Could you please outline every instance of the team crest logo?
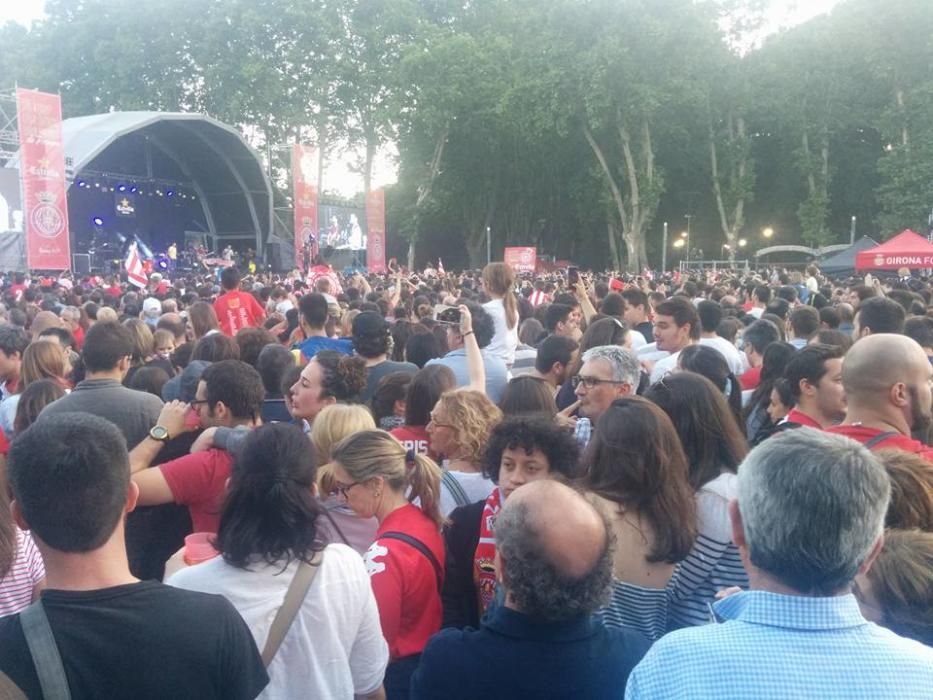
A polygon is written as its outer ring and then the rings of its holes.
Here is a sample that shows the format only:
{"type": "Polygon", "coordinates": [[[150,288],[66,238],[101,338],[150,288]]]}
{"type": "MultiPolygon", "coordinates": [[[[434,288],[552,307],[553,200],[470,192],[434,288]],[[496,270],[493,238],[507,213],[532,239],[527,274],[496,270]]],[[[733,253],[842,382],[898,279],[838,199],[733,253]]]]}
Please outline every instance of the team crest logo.
{"type": "Polygon", "coordinates": [[[56,238],[64,229],[64,218],[63,214],[57,205],[55,195],[50,192],[43,191],[36,194],[40,202],[32,211],[30,219],[35,230],[40,236],[47,238],[56,238]]]}
{"type": "Polygon", "coordinates": [[[874,261],[873,261],[875,265],[881,267],[884,263],[884,259],[883,255],[879,254],[878,254],[874,256],[874,261]]]}

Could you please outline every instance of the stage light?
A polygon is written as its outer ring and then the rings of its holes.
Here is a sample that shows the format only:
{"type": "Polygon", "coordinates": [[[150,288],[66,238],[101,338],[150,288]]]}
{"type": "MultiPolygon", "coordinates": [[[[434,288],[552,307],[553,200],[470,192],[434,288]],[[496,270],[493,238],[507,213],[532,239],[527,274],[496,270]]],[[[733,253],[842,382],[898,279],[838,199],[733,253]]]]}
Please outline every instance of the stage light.
{"type": "Polygon", "coordinates": [[[99,227],[103,226],[104,222],[102,218],[95,216],[97,217],[93,217],[92,221],[94,225],[99,227]]]}
{"type": "Polygon", "coordinates": [[[87,183],[83,180],[79,180],[77,183],[77,185],[80,189],[81,188],[85,187],[87,183]]]}
{"type": "Polygon", "coordinates": [[[127,188],[126,187],[125,185],[121,184],[117,186],[117,188],[119,192],[125,192],[127,188]]]}
{"type": "Polygon", "coordinates": [[[100,188],[100,183],[96,182],[94,184],[95,188],[100,188]]]}
{"type": "Polygon", "coordinates": [[[136,193],[137,191],[137,187],[134,185],[130,187],[130,192],[132,193],[136,193]]]}
{"type": "Polygon", "coordinates": [[[156,267],[161,270],[167,270],[169,265],[168,266],[168,261],[164,256],[159,256],[156,260],[156,267]]]}
{"type": "Polygon", "coordinates": [[[166,196],[169,197],[173,197],[175,194],[176,193],[172,190],[168,190],[166,193],[166,196]]]}

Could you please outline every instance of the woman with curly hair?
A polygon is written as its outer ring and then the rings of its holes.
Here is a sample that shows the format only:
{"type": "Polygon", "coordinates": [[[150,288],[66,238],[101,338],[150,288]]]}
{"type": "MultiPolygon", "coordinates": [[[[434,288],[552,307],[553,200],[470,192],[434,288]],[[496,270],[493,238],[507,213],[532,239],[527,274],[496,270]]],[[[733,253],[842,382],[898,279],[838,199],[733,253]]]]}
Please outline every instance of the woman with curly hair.
{"type": "Polygon", "coordinates": [[[496,549],[494,527],[495,519],[502,505],[513,492],[527,483],[542,479],[558,479],[573,480],[577,475],[579,447],[571,432],[556,428],[552,419],[539,416],[523,416],[505,419],[493,429],[488,439],[482,461],[482,474],[497,486],[487,498],[453,510],[444,531],[447,556],[443,594],[443,627],[479,627],[479,620],[495,597],[496,585],[496,549]]]}
{"type": "Polygon", "coordinates": [[[468,504],[487,497],[494,488],[493,482],[481,473],[481,457],[492,430],[502,417],[502,412],[484,393],[469,389],[460,389],[443,393],[432,410],[426,430],[428,435],[430,451],[444,457],[444,474],[442,486],[441,511],[445,516],[456,507],[468,504]]]}

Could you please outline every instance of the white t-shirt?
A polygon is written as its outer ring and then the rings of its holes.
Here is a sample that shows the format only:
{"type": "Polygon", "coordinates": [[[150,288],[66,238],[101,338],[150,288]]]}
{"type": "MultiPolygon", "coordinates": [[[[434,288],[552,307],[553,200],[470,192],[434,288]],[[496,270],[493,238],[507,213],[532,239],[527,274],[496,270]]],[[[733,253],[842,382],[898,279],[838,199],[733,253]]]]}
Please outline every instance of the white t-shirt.
{"type": "MultiPolygon", "coordinates": [[[[457,481],[468,497],[468,503],[474,503],[487,498],[495,487],[495,484],[480,473],[448,471],[457,481]]],[[[445,483],[442,482],[440,507],[443,517],[448,516],[450,512],[461,504],[457,502],[445,483]]]]}
{"type": "Polygon", "coordinates": [[[759,307],[753,307],[747,312],[756,319],[760,319],[766,309],[759,307]]]}
{"type": "Polygon", "coordinates": [[[650,383],[653,384],[659,381],[674,370],[677,366],[677,361],[679,357],[680,351],[659,359],[655,364],[650,375],[650,383]]]}
{"type": "Polygon", "coordinates": [[[629,336],[631,343],[631,348],[633,351],[637,351],[641,348],[647,346],[647,341],[642,333],[633,329],[629,329],[629,336]]]}
{"type": "Polygon", "coordinates": [[[495,333],[492,340],[484,350],[488,353],[503,360],[509,368],[514,362],[516,348],[518,344],[518,323],[510,330],[507,325],[504,305],[502,299],[493,299],[482,306],[493,319],[495,328],[495,333]]]}
{"type": "MultiPolygon", "coordinates": [[[[388,647],[383,637],[375,597],[361,556],[345,545],[332,543],[324,549],[323,562],[299,611],[268,669],[270,682],[259,697],[266,699],[321,698],[352,700],[353,696],[371,693],[381,685],[388,660],[388,647]]],[[[179,588],[223,595],[232,603],[249,627],[260,651],[266,642],[271,625],[297,569],[299,562],[293,562],[282,572],[281,567],[257,563],[248,570],[236,568],[218,558],[178,571],[166,582],[179,588]]]]}
{"type": "Polygon", "coordinates": [[[720,352],[726,360],[730,369],[737,377],[746,371],[747,367],[744,353],[739,352],[737,348],[726,339],[719,337],[713,338],[701,338],[698,343],[712,348],[720,352]]]}

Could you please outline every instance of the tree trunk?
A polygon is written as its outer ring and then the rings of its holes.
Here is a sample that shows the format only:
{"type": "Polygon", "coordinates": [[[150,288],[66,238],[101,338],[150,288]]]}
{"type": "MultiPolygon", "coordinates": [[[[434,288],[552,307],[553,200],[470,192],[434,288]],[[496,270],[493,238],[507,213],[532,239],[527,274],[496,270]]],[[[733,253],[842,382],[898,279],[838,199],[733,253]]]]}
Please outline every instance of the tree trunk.
{"type": "Polygon", "coordinates": [[[322,106],[318,115],[317,122],[318,148],[318,162],[317,185],[319,194],[323,192],[323,181],[326,149],[328,145],[328,140],[327,117],[322,106]]]}
{"type": "Polygon", "coordinates": [[[902,120],[901,139],[901,144],[905,151],[909,160],[911,150],[908,126],[903,89],[898,85],[895,90],[896,103],[902,120]]]}
{"type": "MultiPolygon", "coordinates": [[[[585,138],[593,151],[605,175],[616,211],[623,228],[623,232],[627,230],[625,205],[622,194],[603,151],[597,142],[588,126],[584,125],[583,130],[585,138]]],[[[617,265],[617,269],[622,270],[614,237],[614,223],[610,217],[608,229],[610,250],[617,265]]]]}
{"type": "Polygon", "coordinates": [[[607,200],[607,233],[611,258],[610,260],[614,270],[622,271],[622,262],[619,253],[617,237],[618,231],[616,224],[616,216],[612,209],[612,203],[607,200]]]}
{"type": "Polygon", "coordinates": [[[371,191],[373,166],[377,144],[377,137],[374,130],[367,130],[366,139],[366,146],[363,175],[364,185],[364,191],[367,195],[371,191]]]}
{"type": "Polygon", "coordinates": [[[628,257],[626,266],[629,272],[638,273],[642,267],[639,240],[643,237],[640,192],[637,169],[631,147],[631,140],[629,132],[621,121],[621,115],[617,114],[618,123],[617,123],[627,175],[627,183],[629,191],[629,202],[630,216],[629,225],[625,227],[623,233],[627,247],[628,257]]]}
{"type": "Polygon", "coordinates": [[[811,155],[808,132],[804,129],[802,136],[802,144],[805,160],[806,158],[806,174],[809,194],[812,196],[817,193],[817,189],[811,159],[811,155]]]}
{"type": "Polygon", "coordinates": [[[417,197],[415,205],[415,221],[409,244],[408,255],[408,269],[413,271],[415,264],[415,248],[420,232],[421,211],[424,204],[430,196],[435,181],[440,171],[440,167],[450,130],[449,120],[442,129],[436,142],[432,159],[429,164],[427,178],[417,189],[417,197]]]}

